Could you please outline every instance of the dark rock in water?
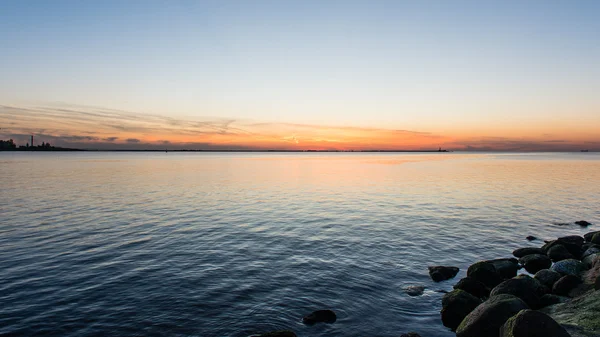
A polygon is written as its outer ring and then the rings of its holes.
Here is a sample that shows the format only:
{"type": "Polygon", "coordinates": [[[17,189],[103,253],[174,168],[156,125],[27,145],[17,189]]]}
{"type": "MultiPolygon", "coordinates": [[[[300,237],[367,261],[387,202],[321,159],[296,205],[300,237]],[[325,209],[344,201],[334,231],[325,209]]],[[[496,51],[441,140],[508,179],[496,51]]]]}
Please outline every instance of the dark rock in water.
{"type": "Polygon", "coordinates": [[[591,242],[596,244],[600,244],[600,233],[597,233],[592,236],[591,242]]]}
{"type": "Polygon", "coordinates": [[[470,266],[467,271],[467,276],[481,282],[487,286],[492,288],[502,282],[502,278],[500,274],[496,270],[493,264],[485,261],[480,261],[470,266]]]}
{"type": "Polygon", "coordinates": [[[565,275],[555,283],[552,289],[552,293],[556,295],[563,296],[568,296],[569,292],[576,287],[582,282],[580,278],[576,276],[570,275],[565,275]]]}
{"type": "Polygon", "coordinates": [[[303,318],[303,323],[310,325],[321,322],[326,323],[333,323],[335,322],[337,318],[335,313],[331,310],[318,310],[308,315],[303,318]]]}
{"type": "Polygon", "coordinates": [[[545,255],[546,253],[543,249],[535,247],[527,247],[523,248],[519,248],[515,250],[514,250],[512,254],[516,257],[519,258],[523,257],[527,255],[536,254],[545,255]]]}
{"type": "Polygon", "coordinates": [[[591,246],[585,250],[581,257],[583,259],[588,256],[594,254],[600,253],[600,246],[594,245],[591,246]]]}
{"type": "Polygon", "coordinates": [[[286,330],[283,330],[279,331],[275,331],[262,334],[258,335],[255,335],[255,337],[297,337],[297,335],[292,331],[286,330]]]}
{"type": "Polygon", "coordinates": [[[521,278],[521,279],[514,278],[504,281],[492,289],[490,296],[492,298],[497,295],[504,294],[512,295],[519,298],[525,302],[530,308],[537,309],[539,304],[540,297],[537,290],[534,286],[532,282],[526,279],[521,278]]]}
{"type": "Polygon", "coordinates": [[[514,258],[505,258],[503,259],[487,260],[486,262],[490,263],[495,267],[496,271],[502,278],[507,279],[511,278],[517,275],[519,268],[518,260],[514,258]]]}
{"type": "Polygon", "coordinates": [[[399,337],[421,337],[418,333],[412,332],[410,332],[406,334],[403,334],[399,337]]]}
{"type": "Polygon", "coordinates": [[[585,268],[591,268],[595,261],[599,258],[600,258],[600,253],[593,253],[595,254],[588,255],[582,259],[582,262],[585,268]]]}
{"type": "Polygon", "coordinates": [[[552,246],[547,252],[548,257],[554,262],[555,262],[568,259],[573,259],[574,257],[563,245],[559,244],[552,246]]]}
{"type": "Polygon", "coordinates": [[[553,285],[563,276],[561,274],[555,271],[548,269],[544,269],[537,272],[534,277],[537,280],[542,284],[547,287],[547,288],[552,289],[553,285]]]}
{"type": "Polygon", "coordinates": [[[537,294],[539,298],[545,294],[550,293],[551,289],[547,287],[540,282],[536,279],[530,276],[525,274],[522,274],[517,276],[513,279],[520,279],[525,280],[536,293],[537,294]]]}
{"type": "Polygon", "coordinates": [[[579,220],[581,221],[576,221],[575,224],[576,224],[583,227],[587,227],[591,225],[592,225],[592,224],[584,220],[579,220]]]}
{"type": "Polygon", "coordinates": [[[563,275],[570,275],[577,276],[585,270],[585,267],[582,262],[572,259],[568,259],[557,262],[553,265],[551,269],[563,275]]]}
{"type": "Polygon", "coordinates": [[[460,280],[453,288],[456,289],[460,289],[465,291],[476,297],[480,298],[489,297],[490,289],[480,282],[476,280],[469,277],[467,277],[460,280]]]}
{"type": "Polygon", "coordinates": [[[457,267],[439,266],[430,266],[429,268],[428,266],[429,272],[429,274],[432,280],[436,282],[439,282],[450,279],[455,277],[459,270],[459,268],[457,267]]]}
{"type": "Polygon", "coordinates": [[[515,315],[520,311],[524,309],[528,309],[527,305],[520,299],[511,295],[502,294],[497,296],[492,297],[473,310],[460,324],[456,331],[456,337],[499,337],[499,331],[501,326],[511,317],[515,315]]]}
{"type": "Polygon", "coordinates": [[[539,307],[540,308],[547,307],[547,306],[565,302],[569,300],[569,298],[561,296],[550,294],[545,294],[540,298],[539,307]]]}
{"type": "Polygon", "coordinates": [[[592,239],[595,234],[600,233],[600,231],[594,231],[584,234],[584,238],[586,242],[591,242],[592,239]]]}
{"type": "Polygon", "coordinates": [[[562,326],[549,316],[541,312],[530,310],[522,310],[516,315],[508,319],[504,325],[500,329],[499,336],[501,337],[572,337],[562,326]]]}
{"type": "Polygon", "coordinates": [[[539,240],[538,239],[538,238],[534,236],[528,236],[525,238],[529,241],[539,240]]]}
{"type": "Polygon", "coordinates": [[[454,331],[468,314],[481,304],[481,300],[474,296],[460,289],[457,289],[445,295],[442,299],[442,309],[440,313],[443,324],[454,331]]]}
{"type": "Polygon", "coordinates": [[[583,253],[582,250],[581,245],[575,244],[571,242],[559,239],[557,240],[551,241],[545,244],[542,248],[546,253],[547,255],[551,248],[557,245],[561,245],[565,247],[570,254],[571,254],[576,258],[580,258],[581,254],[583,253]]]}
{"type": "Polygon", "coordinates": [[[411,285],[403,288],[404,292],[410,296],[419,296],[423,294],[425,287],[421,285],[411,285]]]}
{"type": "Polygon", "coordinates": [[[557,241],[562,244],[571,244],[579,246],[582,246],[585,241],[583,237],[576,235],[570,235],[572,236],[567,236],[558,238],[557,241]]]}
{"type": "Polygon", "coordinates": [[[543,269],[548,269],[553,264],[548,256],[540,254],[530,254],[532,255],[527,255],[521,258],[519,261],[528,272],[533,274],[543,269]]]}

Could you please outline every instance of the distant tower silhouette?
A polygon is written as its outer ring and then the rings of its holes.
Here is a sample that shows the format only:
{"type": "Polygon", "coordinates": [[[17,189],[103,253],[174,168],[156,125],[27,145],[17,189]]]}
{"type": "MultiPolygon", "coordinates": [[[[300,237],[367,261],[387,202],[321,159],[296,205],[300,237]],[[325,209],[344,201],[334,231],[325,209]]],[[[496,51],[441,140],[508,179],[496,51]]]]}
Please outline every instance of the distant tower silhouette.
{"type": "Polygon", "coordinates": [[[34,141],[34,137],[35,136],[31,135],[31,145],[33,148],[34,141]]]}

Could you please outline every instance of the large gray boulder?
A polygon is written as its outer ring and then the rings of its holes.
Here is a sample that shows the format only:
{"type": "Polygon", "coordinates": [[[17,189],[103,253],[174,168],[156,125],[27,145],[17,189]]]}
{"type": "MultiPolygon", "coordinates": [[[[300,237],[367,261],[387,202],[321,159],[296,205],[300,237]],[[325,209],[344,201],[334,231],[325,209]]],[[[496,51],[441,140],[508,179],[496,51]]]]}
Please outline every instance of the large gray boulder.
{"type": "Polygon", "coordinates": [[[520,311],[524,309],[528,309],[527,305],[520,299],[514,296],[505,294],[491,297],[485,302],[480,305],[468,315],[464,319],[456,330],[456,337],[498,337],[500,328],[509,318],[515,315],[520,311]]]}
{"type": "Polygon", "coordinates": [[[479,305],[483,302],[478,298],[465,291],[458,289],[456,289],[444,295],[442,299],[442,303],[441,318],[444,325],[454,331],[459,325],[465,317],[479,305]]]}
{"type": "Polygon", "coordinates": [[[519,259],[519,261],[526,271],[530,273],[534,274],[540,270],[544,269],[548,269],[552,265],[552,261],[548,256],[540,254],[530,254],[532,255],[527,255],[519,259]]]}
{"type": "Polygon", "coordinates": [[[504,325],[500,329],[500,337],[571,337],[569,333],[558,323],[548,315],[538,311],[528,310],[522,310],[516,315],[508,319],[504,325]]]}
{"type": "Polygon", "coordinates": [[[556,263],[552,265],[551,269],[563,275],[570,275],[579,276],[584,270],[585,272],[585,267],[583,263],[577,260],[573,259],[566,259],[568,260],[563,260],[556,263]]]}

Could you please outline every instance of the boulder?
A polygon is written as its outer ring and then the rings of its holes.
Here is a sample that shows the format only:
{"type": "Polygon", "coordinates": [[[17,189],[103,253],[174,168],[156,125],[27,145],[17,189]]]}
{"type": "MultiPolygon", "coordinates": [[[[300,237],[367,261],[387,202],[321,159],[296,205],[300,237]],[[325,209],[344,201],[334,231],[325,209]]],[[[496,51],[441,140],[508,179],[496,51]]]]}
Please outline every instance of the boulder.
{"type": "Polygon", "coordinates": [[[596,244],[600,244],[600,232],[592,236],[592,239],[589,241],[596,244]]]}
{"type": "Polygon", "coordinates": [[[457,337],[498,337],[500,328],[509,318],[515,315],[520,311],[524,309],[528,309],[527,305],[520,299],[511,295],[503,294],[502,295],[494,296],[487,300],[466,316],[457,329],[456,334],[457,337]]]}
{"type": "Polygon", "coordinates": [[[547,254],[553,262],[555,262],[567,259],[573,259],[574,257],[564,246],[560,244],[557,244],[548,249],[547,254]]]}
{"type": "Polygon", "coordinates": [[[591,242],[592,239],[595,234],[600,233],[600,231],[591,231],[593,232],[589,232],[585,234],[584,233],[584,238],[586,242],[591,242]]]}
{"type": "Polygon", "coordinates": [[[480,282],[476,280],[469,277],[467,277],[460,280],[453,288],[463,290],[467,292],[476,297],[480,298],[489,297],[490,289],[480,282]]]}
{"type": "Polygon", "coordinates": [[[591,268],[594,263],[594,261],[598,260],[600,257],[600,253],[593,253],[595,254],[588,255],[582,259],[582,264],[583,264],[585,268],[591,268]]]}
{"type": "Polygon", "coordinates": [[[537,254],[545,255],[546,254],[544,250],[540,248],[534,247],[526,247],[522,248],[519,248],[513,251],[512,253],[515,257],[520,258],[526,256],[526,255],[537,254]]]}
{"type": "Polygon", "coordinates": [[[457,267],[441,266],[430,266],[429,268],[428,266],[429,272],[429,274],[432,280],[436,282],[439,282],[450,279],[455,277],[459,270],[459,268],[457,267]]]}
{"type": "Polygon", "coordinates": [[[579,258],[583,252],[582,251],[581,245],[576,244],[570,241],[571,240],[566,240],[556,239],[558,240],[551,241],[545,244],[542,248],[546,253],[547,254],[550,249],[556,245],[561,245],[568,250],[567,251],[576,258],[579,258]]]}
{"type": "Polygon", "coordinates": [[[577,260],[573,259],[568,259],[557,262],[553,265],[552,265],[551,269],[563,275],[569,275],[578,276],[586,269],[583,263],[577,260]]]}
{"type": "Polygon", "coordinates": [[[594,245],[591,246],[585,250],[581,257],[583,259],[588,256],[594,254],[600,253],[600,246],[594,245]]]}
{"type": "Polygon", "coordinates": [[[511,278],[517,275],[519,268],[518,260],[514,258],[504,258],[502,259],[487,260],[486,262],[490,263],[495,267],[496,271],[502,278],[507,279],[511,278]]]}
{"type": "Polygon", "coordinates": [[[442,301],[442,309],[440,313],[443,324],[454,331],[466,316],[477,307],[481,303],[480,299],[460,289],[456,289],[443,296],[442,301]]]}
{"type": "Polygon", "coordinates": [[[539,308],[542,308],[547,306],[565,302],[569,300],[569,298],[567,297],[550,294],[544,294],[540,299],[539,304],[539,308]]]}
{"type": "Polygon", "coordinates": [[[283,330],[279,331],[275,331],[262,334],[258,335],[255,335],[255,337],[297,337],[297,335],[292,331],[286,330],[283,330]]]}
{"type": "Polygon", "coordinates": [[[565,275],[558,280],[552,287],[552,293],[556,295],[563,296],[568,296],[569,292],[579,285],[582,281],[579,277],[572,275],[565,275]]]}
{"type": "Polygon", "coordinates": [[[593,225],[587,221],[583,220],[579,220],[581,221],[575,221],[575,225],[576,224],[582,227],[589,227],[587,226],[593,225]]]}
{"type": "Polygon", "coordinates": [[[321,322],[326,323],[334,323],[337,319],[336,314],[331,310],[317,310],[308,315],[303,318],[303,323],[310,325],[321,322]]]}
{"type": "Polygon", "coordinates": [[[540,310],[550,316],[569,331],[574,336],[597,336],[600,329],[600,291],[594,291],[592,290],[584,295],[570,300],[564,303],[554,305],[546,307],[540,310]]]}
{"type": "Polygon", "coordinates": [[[539,240],[538,239],[538,238],[534,236],[530,236],[532,235],[528,236],[525,238],[529,241],[539,240]]]}
{"type": "Polygon", "coordinates": [[[569,235],[571,236],[566,236],[558,238],[557,241],[560,243],[565,244],[563,243],[576,245],[578,246],[582,246],[585,241],[584,237],[583,237],[576,235],[569,235]]]}
{"type": "Polygon", "coordinates": [[[558,323],[548,315],[538,311],[530,310],[525,309],[521,311],[516,315],[508,319],[504,325],[500,329],[499,333],[500,337],[571,337],[569,333],[558,323]]]}
{"type": "Polygon", "coordinates": [[[500,274],[496,270],[493,264],[485,261],[480,261],[470,266],[467,271],[467,276],[476,280],[482,283],[491,288],[497,285],[502,282],[502,278],[500,274]]]}
{"type": "Polygon", "coordinates": [[[525,280],[529,284],[531,288],[535,290],[536,294],[540,297],[545,294],[550,292],[550,288],[549,288],[542,284],[536,279],[528,275],[524,274],[521,274],[517,276],[513,279],[521,279],[525,280]]]}
{"type": "Polygon", "coordinates": [[[548,269],[544,269],[537,272],[534,277],[537,280],[542,284],[547,287],[547,288],[552,289],[553,285],[563,276],[561,274],[555,271],[548,269]]]}
{"type": "Polygon", "coordinates": [[[530,273],[534,274],[540,270],[544,269],[548,269],[553,264],[548,256],[540,254],[530,254],[532,255],[527,255],[521,258],[519,261],[526,271],[530,273]]]}
{"type": "Polygon", "coordinates": [[[405,286],[403,289],[407,295],[408,294],[410,296],[419,296],[423,294],[425,287],[421,285],[408,285],[410,286],[405,286]]]}
{"type": "Polygon", "coordinates": [[[534,280],[532,281],[522,278],[514,278],[504,281],[492,289],[489,297],[493,297],[501,294],[505,294],[512,295],[519,298],[525,302],[529,307],[534,309],[538,308],[540,297],[538,290],[532,282],[538,282],[534,280]]]}

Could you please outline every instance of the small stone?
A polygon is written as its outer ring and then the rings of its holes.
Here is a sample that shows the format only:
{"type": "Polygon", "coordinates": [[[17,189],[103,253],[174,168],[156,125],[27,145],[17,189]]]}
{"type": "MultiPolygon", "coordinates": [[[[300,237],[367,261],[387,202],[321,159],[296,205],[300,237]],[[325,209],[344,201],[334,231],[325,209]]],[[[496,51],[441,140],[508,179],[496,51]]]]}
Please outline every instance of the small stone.
{"type": "Polygon", "coordinates": [[[405,286],[403,289],[407,295],[408,294],[410,296],[419,296],[423,294],[425,287],[421,285],[408,285],[410,286],[405,286]]]}
{"type": "Polygon", "coordinates": [[[525,238],[529,241],[539,240],[538,239],[538,238],[534,236],[528,236],[525,238]]]}
{"type": "Polygon", "coordinates": [[[518,314],[508,319],[504,325],[500,328],[499,335],[501,337],[571,337],[570,335],[562,326],[549,316],[541,312],[532,310],[521,310],[518,314]]]}
{"type": "Polygon", "coordinates": [[[536,254],[544,255],[546,254],[544,250],[540,248],[534,247],[526,247],[522,248],[519,248],[513,251],[512,253],[515,257],[519,258],[523,257],[527,255],[536,254]]]}
{"type": "Polygon", "coordinates": [[[519,261],[523,266],[527,272],[534,274],[543,269],[548,269],[553,264],[548,256],[540,254],[530,254],[532,255],[527,255],[521,258],[519,261]]]}
{"type": "Polygon", "coordinates": [[[310,325],[321,322],[326,323],[333,323],[335,322],[337,318],[335,313],[331,310],[318,310],[308,315],[303,318],[303,323],[310,325]]]}
{"type": "Polygon", "coordinates": [[[576,276],[570,275],[565,275],[555,283],[552,289],[552,293],[556,295],[563,296],[567,296],[571,290],[578,286],[582,282],[580,278],[576,276]]]}
{"type": "Polygon", "coordinates": [[[436,282],[439,282],[453,278],[454,278],[459,271],[459,267],[439,266],[430,266],[428,268],[431,279],[436,282]]]}

